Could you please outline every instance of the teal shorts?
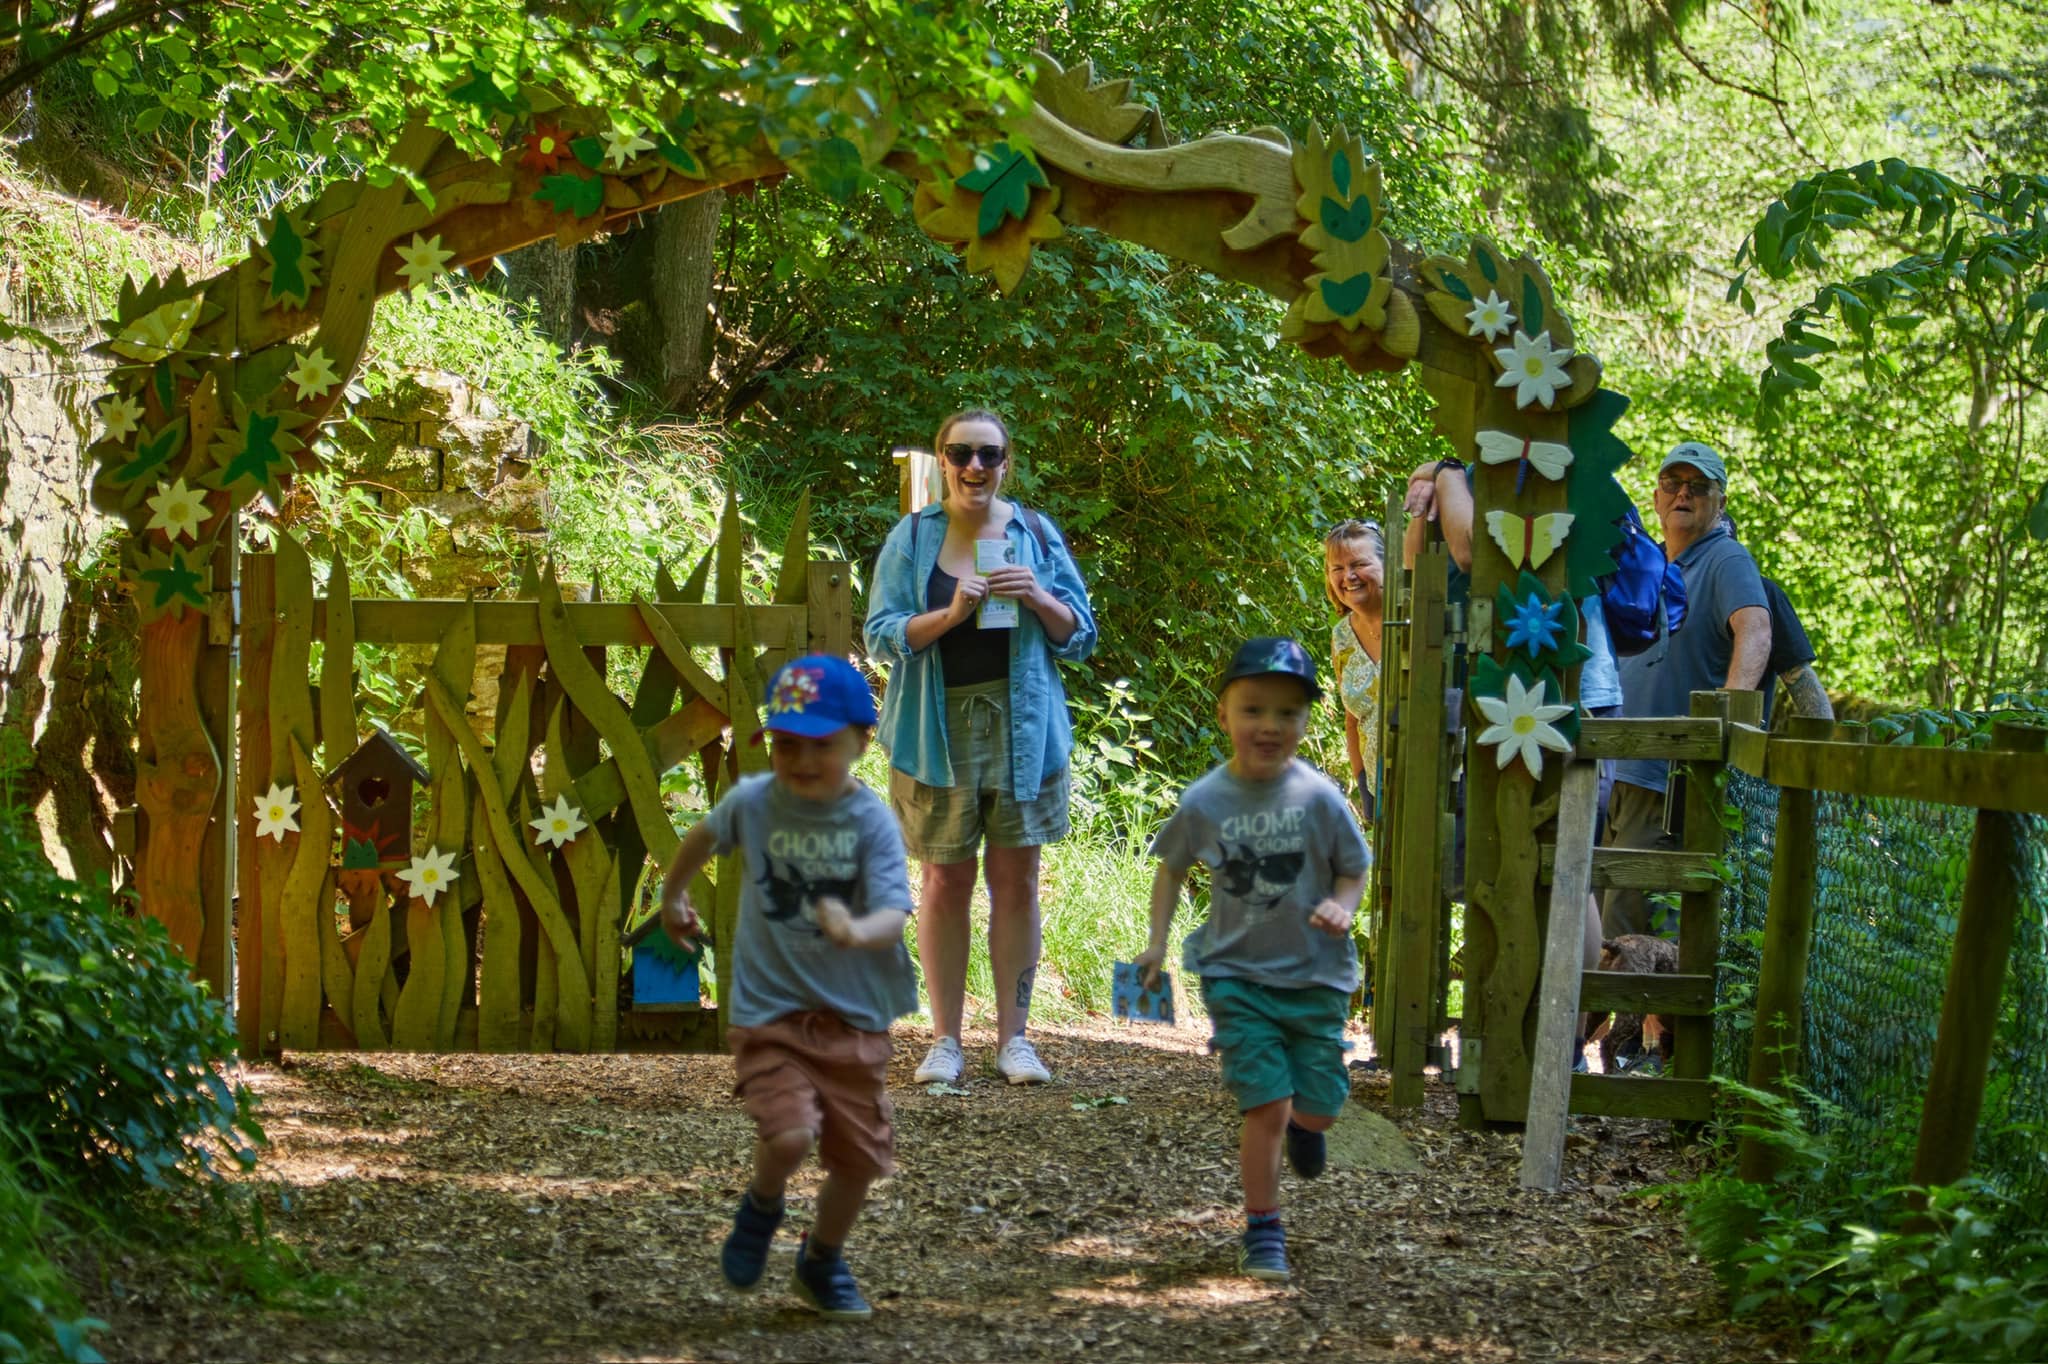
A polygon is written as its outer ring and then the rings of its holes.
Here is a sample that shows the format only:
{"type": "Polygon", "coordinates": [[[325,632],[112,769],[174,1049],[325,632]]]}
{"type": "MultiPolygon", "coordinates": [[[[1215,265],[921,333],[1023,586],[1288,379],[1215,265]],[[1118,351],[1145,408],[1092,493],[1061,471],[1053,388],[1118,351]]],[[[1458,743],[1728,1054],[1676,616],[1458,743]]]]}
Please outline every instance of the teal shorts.
{"type": "Polygon", "coordinates": [[[1232,977],[1202,979],[1201,988],[1213,1029],[1210,1048],[1221,1054],[1223,1082],[1236,1098],[1241,1112],[1291,1096],[1295,1110],[1314,1116],[1336,1117],[1349,1097],[1349,1079],[1344,1060],[1344,1029],[1350,1001],[1345,993],[1325,987],[1280,988],[1232,977]]]}

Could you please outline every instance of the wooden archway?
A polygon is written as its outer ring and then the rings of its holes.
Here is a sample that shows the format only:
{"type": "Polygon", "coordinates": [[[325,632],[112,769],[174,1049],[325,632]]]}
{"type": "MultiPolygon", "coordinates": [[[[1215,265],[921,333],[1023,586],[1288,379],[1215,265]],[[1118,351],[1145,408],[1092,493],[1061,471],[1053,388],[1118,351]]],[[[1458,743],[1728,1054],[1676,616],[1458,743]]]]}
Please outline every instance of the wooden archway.
{"type": "MultiPolygon", "coordinates": [[[[259,818],[228,773],[223,646],[234,640],[235,512],[260,493],[275,497],[313,458],[307,443],[360,359],[377,297],[551,236],[572,244],[682,197],[780,176],[792,169],[761,141],[737,146],[704,133],[679,105],[664,125],[624,135],[601,110],[509,113],[502,153],[479,160],[423,125],[400,139],[391,184],[338,184],[306,208],[274,214],[246,261],[202,283],[175,275],[124,295],[104,348],[121,363],[102,412],[95,500],[130,523],[128,565],[143,635],[138,876],[143,903],[212,979],[225,979],[229,828],[259,818]]],[[[1290,139],[1272,130],[1175,142],[1122,83],[1045,59],[1030,112],[936,168],[878,142],[863,153],[917,178],[916,219],[931,236],[963,245],[968,266],[1013,289],[1039,246],[1082,224],[1137,242],[1289,302],[1283,337],[1364,374],[1412,367],[1436,403],[1437,425],[1474,467],[1478,514],[1498,527],[1474,547],[1471,690],[1492,698],[1564,702],[1576,693],[1573,649],[1509,650],[1491,609],[1497,598],[1549,610],[1593,589],[1626,501],[1611,472],[1629,453],[1610,431],[1625,401],[1606,391],[1538,264],[1475,238],[1463,256],[1422,258],[1389,237],[1382,171],[1343,127],[1290,139]]],[[[1482,1037],[1487,1117],[1519,1118],[1526,1101],[1533,999],[1541,955],[1538,828],[1555,816],[1558,765],[1497,764],[1476,745],[1469,772],[1467,1039],[1482,1037]]],[[[282,717],[267,760],[244,761],[245,785],[296,782],[303,801],[323,799],[307,783],[320,726],[311,713],[282,717]]],[[[467,800],[460,777],[438,773],[447,800],[467,800]]],[[[439,709],[462,700],[453,671],[439,709]]],[[[445,763],[464,761],[451,724],[445,763]]]]}

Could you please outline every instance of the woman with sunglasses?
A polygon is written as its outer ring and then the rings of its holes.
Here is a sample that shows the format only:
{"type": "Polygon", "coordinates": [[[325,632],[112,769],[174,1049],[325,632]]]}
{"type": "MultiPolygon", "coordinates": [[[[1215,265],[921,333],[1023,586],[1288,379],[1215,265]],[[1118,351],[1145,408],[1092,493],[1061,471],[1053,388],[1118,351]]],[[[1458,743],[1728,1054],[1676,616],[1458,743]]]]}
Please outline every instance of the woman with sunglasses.
{"type": "Polygon", "coordinates": [[[960,1043],[969,952],[969,909],[980,856],[990,898],[989,951],[997,998],[998,1072],[1011,1084],[1043,1083],[1051,1077],[1025,1034],[1041,944],[1038,892],[1041,847],[1067,834],[1071,729],[1057,662],[1083,662],[1098,638],[1083,581],[1060,532],[1043,516],[999,496],[1009,468],[1010,440],[1006,424],[992,412],[971,409],[945,419],[936,438],[945,480],[945,499],[904,517],[887,537],[876,564],[863,635],[870,655],[891,667],[877,734],[891,758],[891,796],[910,854],[923,864],[922,891],[915,924],[936,1039],[916,1073],[917,1082],[957,1084],[965,1069],[960,1043]]]}
{"type": "Polygon", "coordinates": [[[1333,626],[1331,642],[1333,670],[1344,718],[1347,756],[1363,820],[1369,826],[1374,817],[1379,771],[1378,736],[1380,654],[1383,619],[1384,539],[1380,526],[1373,521],[1345,520],[1334,526],[1324,537],[1326,594],[1341,614],[1333,626]]]}

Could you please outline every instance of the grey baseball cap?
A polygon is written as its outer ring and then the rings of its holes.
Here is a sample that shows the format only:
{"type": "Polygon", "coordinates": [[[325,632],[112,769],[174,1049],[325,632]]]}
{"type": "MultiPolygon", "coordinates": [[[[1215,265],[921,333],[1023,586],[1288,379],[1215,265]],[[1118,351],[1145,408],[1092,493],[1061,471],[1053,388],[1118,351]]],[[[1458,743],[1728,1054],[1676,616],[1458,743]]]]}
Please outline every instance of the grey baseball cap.
{"type": "Polygon", "coordinates": [[[1721,456],[1711,447],[1701,442],[1688,440],[1675,445],[1659,465],[1659,474],[1677,465],[1687,464],[1696,468],[1707,477],[1724,488],[1727,484],[1726,470],[1721,456]]]}

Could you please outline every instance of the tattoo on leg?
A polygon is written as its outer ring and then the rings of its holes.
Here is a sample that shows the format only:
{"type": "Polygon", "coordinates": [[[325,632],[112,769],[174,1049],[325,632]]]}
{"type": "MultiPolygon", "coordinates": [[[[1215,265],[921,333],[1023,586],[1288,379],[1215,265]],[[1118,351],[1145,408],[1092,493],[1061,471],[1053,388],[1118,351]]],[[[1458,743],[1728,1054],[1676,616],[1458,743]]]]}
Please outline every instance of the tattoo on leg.
{"type": "Polygon", "coordinates": [[[1028,1011],[1030,1004],[1035,980],[1036,966],[1025,968],[1018,976],[1015,999],[1017,1008],[1028,1011]]]}

